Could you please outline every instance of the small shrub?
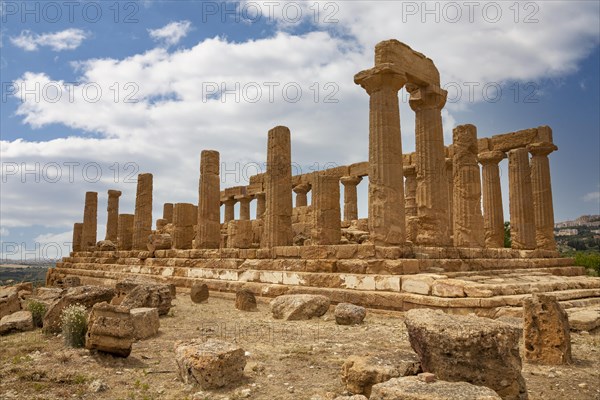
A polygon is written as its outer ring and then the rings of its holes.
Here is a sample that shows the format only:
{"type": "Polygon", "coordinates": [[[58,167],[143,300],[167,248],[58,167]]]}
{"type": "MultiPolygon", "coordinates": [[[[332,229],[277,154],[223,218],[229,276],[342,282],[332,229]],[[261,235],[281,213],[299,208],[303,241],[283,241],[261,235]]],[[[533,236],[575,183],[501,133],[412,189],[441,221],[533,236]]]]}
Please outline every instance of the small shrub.
{"type": "Polygon", "coordinates": [[[587,268],[590,275],[595,276],[600,276],[600,253],[592,252],[577,252],[575,255],[575,262],[574,264],[578,266],[582,266],[587,268]]]}
{"type": "Polygon", "coordinates": [[[77,305],[71,305],[65,308],[61,314],[62,332],[64,339],[66,345],[72,347],[83,347],[87,330],[87,314],[86,309],[84,306],[76,304],[77,305]]]}
{"type": "Polygon", "coordinates": [[[47,306],[43,303],[39,301],[35,300],[30,300],[28,303],[27,308],[32,314],[34,326],[38,327],[42,327],[43,323],[43,318],[47,310],[47,306]]]}

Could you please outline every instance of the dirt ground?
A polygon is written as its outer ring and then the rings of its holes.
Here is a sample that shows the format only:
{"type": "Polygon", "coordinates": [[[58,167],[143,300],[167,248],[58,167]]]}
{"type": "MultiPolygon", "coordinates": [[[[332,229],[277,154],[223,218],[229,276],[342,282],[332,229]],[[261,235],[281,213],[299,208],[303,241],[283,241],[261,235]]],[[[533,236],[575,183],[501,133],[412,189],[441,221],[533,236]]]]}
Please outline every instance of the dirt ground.
{"type": "MultiPolygon", "coordinates": [[[[40,330],[0,337],[0,399],[172,399],[176,400],[193,399],[309,399],[314,395],[343,394],[345,390],[340,378],[340,367],[348,356],[392,352],[410,347],[402,313],[369,312],[362,326],[346,327],[336,326],[332,309],[321,319],[298,322],[284,322],[271,318],[267,301],[260,300],[258,312],[243,312],[235,309],[233,298],[212,296],[206,304],[193,304],[186,293],[179,293],[170,314],[162,318],[159,336],[134,343],[130,357],[123,359],[81,349],[64,348],[62,337],[42,334],[40,330]],[[183,383],[178,379],[173,347],[174,342],[209,335],[237,341],[248,355],[244,381],[238,386],[207,392],[183,383]],[[95,392],[93,386],[98,379],[108,387],[105,391],[95,392]]],[[[590,334],[572,334],[573,365],[553,367],[524,364],[523,371],[531,400],[573,400],[600,399],[600,333],[590,334]]]]}

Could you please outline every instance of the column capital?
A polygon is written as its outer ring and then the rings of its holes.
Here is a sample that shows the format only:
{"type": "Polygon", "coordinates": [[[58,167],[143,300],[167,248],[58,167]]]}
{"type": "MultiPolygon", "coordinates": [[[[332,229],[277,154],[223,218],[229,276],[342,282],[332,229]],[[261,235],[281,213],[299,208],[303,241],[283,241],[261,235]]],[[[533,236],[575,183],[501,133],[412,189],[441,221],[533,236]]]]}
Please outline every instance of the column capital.
{"type": "Polygon", "coordinates": [[[384,88],[390,88],[396,91],[400,90],[407,83],[408,79],[403,71],[392,63],[383,63],[370,69],[359,72],[354,77],[354,82],[364,88],[369,95],[379,91],[384,88]]]}
{"type": "Polygon", "coordinates": [[[413,111],[419,111],[427,109],[440,109],[444,107],[447,97],[447,91],[437,86],[431,85],[424,87],[410,84],[412,85],[407,85],[407,89],[410,94],[409,104],[413,111]]]}
{"type": "Polygon", "coordinates": [[[348,185],[355,186],[359,184],[363,179],[362,177],[358,176],[344,176],[340,178],[340,182],[345,186],[348,185]]]}
{"type": "Polygon", "coordinates": [[[550,142],[540,142],[534,143],[527,145],[527,150],[534,156],[547,156],[552,152],[558,150],[557,146],[550,142]]]}
{"type": "Polygon", "coordinates": [[[403,166],[403,172],[404,176],[416,176],[416,165],[412,164],[411,165],[407,165],[403,166]]]}
{"type": "Polygon", "coordinates": [[[235,204],[238,200],[235,199],[234,196],[230,196],[232,197],[225,197],[220,199],[221,204],[230,205],[235,205],[235,204]]]}
{"type": "Polygon", "coordinates": [[[249,202],[252,200],[252,196],[248,195],[237,195],[233,197],[234,201],[245,202],[249,202]]]}
{"type": "Polygon", "coordinates": [[[480,152],[477,156],[479,163],[483,165],[488,164],[497,164],[502,160],[506,158],[506,153],[503,152],[498,150],[493,150],[495,151],[488,151],[480,152]]]}
{"type": "Polygon", "coordinates": [[[122,194],[122,192],[117,190],[108,190],[108,196],[111,197],[120,197],[122,194]]]}
{"type": "Polygon", "coordinates": [[[311,185],[307,183],[302,183],[293,187],[293,191],[297,194],[304,194],[308,193],[311,189],[311,185]]]}

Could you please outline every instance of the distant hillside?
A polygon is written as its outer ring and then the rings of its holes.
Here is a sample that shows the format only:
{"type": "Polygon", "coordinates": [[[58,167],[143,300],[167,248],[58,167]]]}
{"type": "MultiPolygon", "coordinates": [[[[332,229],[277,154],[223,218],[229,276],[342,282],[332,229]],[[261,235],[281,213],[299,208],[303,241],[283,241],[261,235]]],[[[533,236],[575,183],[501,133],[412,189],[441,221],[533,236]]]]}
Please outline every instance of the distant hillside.
{"type": "Polygon", "coordinates": [[[600,215],[583,215],[574,220],[555,223],[555,229],[563,228],[578,227],[600,227],[600,215]]]}

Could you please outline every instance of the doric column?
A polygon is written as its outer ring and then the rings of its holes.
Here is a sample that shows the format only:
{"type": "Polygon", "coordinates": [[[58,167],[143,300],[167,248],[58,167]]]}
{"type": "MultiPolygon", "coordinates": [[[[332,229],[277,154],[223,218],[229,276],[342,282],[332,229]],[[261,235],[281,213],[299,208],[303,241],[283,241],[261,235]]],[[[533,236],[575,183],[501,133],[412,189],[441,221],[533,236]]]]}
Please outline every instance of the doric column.
{"type": "Polygon", "coordinates": [[[234,197],[228,197],[230,198],[225,198],[220,201],[223,203],[225,208],[224,213],[224,223],[227,223],[232,220],[235,220],[235,205],[237,201],[234,197]]]}
{"type": "Polygon", "coordinates": [[[172,203],[164,203],[163,208],[163,214],[162,219],[164,219],[166,224],[174,222],[173,221],[173,212],[174,204],[172,203]]]}
{"type": "Polygon", "coordinates": [[[198,225],[195,243],[195,247],[199,249],[204,248],[219,248],[221,239],[220,210],[220,191],[219,168],[219,152],[211,150],[203,150],[201,154],[200,169],[198,215],[197,223],[198,225]]]}
{"type": "Polygon", "coordinates": [[[486,247],[493,248],[504,248],[504,222],[502,198],[500,177],[499,162],[506,157],[505,153],[498,151],[485,151],[478,154],[478,159],[482,166],[482,182],[485,240],[486,247]]]}
{"type": "Polygon", "coordinates": [[[535,235],[535,227],[533,207],[533,199],[528,151],[526,148],[519,148],[508,151],[509,169],[509,200],[510,222],[512,249],[534,249],[536,244],[535,235]]]}
{"type": "Polygon", "coordinates": [[[305,182],[294,187],[293,190],[296,194],[295,208],[296,207],[302,207],[307,206],[307,193],[311,190],[311,186],[305,182]]]}
{"type": "Polygon", "coordinates": [[[75,223],[74,226],[73,230],[72,249],[73,252],[77,252],[82,250],[81,241],[82,243],[82,235],[83,223],[75,223]]]}
{"type": "Polygon", "coordinates": [[[191,249],[194,237],[194,226],[197,222],[197,216],[195,206],[189,203],[176,203],[174,206],[173,221],[173,231],[172,244],[174,249],[191,249]]]}
{"type": "Polygon", "coordinates": [[[240,213],[239,220],[250,220],[250,203],[252,199],[252,197],[246,195],[242,195],[240,196],[235,196],[235,198],[240,204],[240,213]]]}
{"type": "Polygon", "coordinates": [[[340,179],[340,181],[344,186],[344,221],[348,222],[358,219],[357,192],[357,185],[362,181],[362,177],[358,176],[345,176],[340,179]]]}
{"type": "Polygon", "coordinates": [[[313,202],[313,224],[311,237],[313,244],[328,245],[339,244],[341,237],[340,204],[340,199],[339,180],[336,176],[332,176],[323,174],[317,174],[314,179],[312,196],[313,202]]]}
{"type": "Polygon", "coordinates": [[[151,233],[152,223],[152,202],[153,180],[153,175],[148,173],[138,175],[134,220],[133,243],[133,250],[146,250],[147,248],[148,238],[151,233]]]}
{"type": "Polygon", "coordinates": [[[403,170],[405,181],[405,208],[406,230],[406,235],[408,240],[414,243],[416,241],[417,233],[417,216],[416,193],[417,186],[416,173],[416,165],[404,165],[403,170]]]}
{"type": "Polygon", "coordinates": [[[255,194],[256,200],[257,198],[256,219],[260,219],[264,217],[264,215],[266,207],[266,194],[263,192],[259,192],[255,194]]]}
{"type": "Polygon", "coordinates": [[[450,235],[454,234],[453,233],[454,220],[453,217],[453,203],[454,183],[453,166],[453,162],[452,158],[446,158],[445,160],[446,168],[446,172],[448,196],[448,204],[447,208],[448,212],[448,222],[450,229],[450,235]]]}
{"type": "MultiPolygon", "coordinates": [[[[478,146],[476,129],[474,125],[467,124],[458,126],[453,130],[453,173],[454,177],[453,216],[454,221],[453,228],[453,241],[455,247],[483,247],[485,242],[484,235],[484,226],[481,208],[481,186],[479,165],[477,159],[478,146]]],[[[443,191],[447,194],[447,188],[443,191]]]]}
{"type": "Polygon", "coordinates": [[[107,220],[105,240],[109,240],[116,243],[117,239],[118,231],[118,220],[119,202],[119,198],[123,192],[116,190],[109,190],[108,193],[107,220]]]}
{"type": "Polygon", "coordinates": [[[409,90],[411,94],[409,102],[411,107],[416,112],[416,124],[415,129],[417,188],[416,198],[418,219],[417,243],[425,245],[449,245],[450,230],[447,210],[448,198],[445,157],[441,111],[446,101],[447,92],[443,89],[431,86],[425,87],[412,86],[409,90]]]}
{"type": "Polygon", "coordinates": [[[360,72],[355,76],[354,81],[366,90],[370,97],[369,130],[369,205],[368,216],[370,236],[373,243],[377,245],[396,245],[405,242],[405,225],[403,163],[400,127],[400,118],[398,98],[398,91],[404,86],[407,81],[406,75],[396,68],[393,64],[383,63],[369,70],[360,72]]]}
{"type": "Polygon", "coordinates": [[[118,219],[118,250],[131,250],[132,248],[133,238],[134,214],[119,214],[118,219]]]}
{"type": "Polygon", "coordinates": [[[97,192],[86,192],[85,199],[84,213],[81,240],[81,247],[83,251],[85,251],[95,246],[97,241],[97,216],[98,194],[97,192]]]}
{"type": "Polygon", "coordinates": [[[293,240],[292,221],[292,200],[291,145],[290,130],[282,125],[270,130],[268,134],[267,167],[265,178],[266,196],[266,204],[264,232],[264,246],[267,247],[292,245],[293,240]]]}
{"type": "Polygon", "coordinates": [[[556,243],[554,237],[554,215],[550,171],[548,155],[559,148],[553,144],[548,142],[542,143],[533,143],[526,148],[532,154],[531,163],[531,179],[534,210],[534,217],[536,232],[536,244],[537,248],[549,250],[556,250],[556,243]]]}

